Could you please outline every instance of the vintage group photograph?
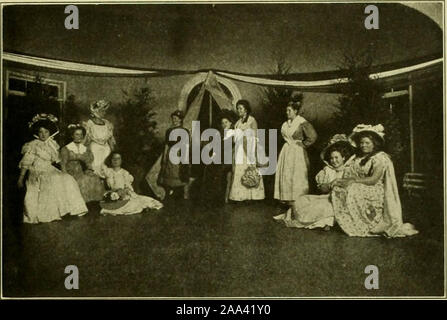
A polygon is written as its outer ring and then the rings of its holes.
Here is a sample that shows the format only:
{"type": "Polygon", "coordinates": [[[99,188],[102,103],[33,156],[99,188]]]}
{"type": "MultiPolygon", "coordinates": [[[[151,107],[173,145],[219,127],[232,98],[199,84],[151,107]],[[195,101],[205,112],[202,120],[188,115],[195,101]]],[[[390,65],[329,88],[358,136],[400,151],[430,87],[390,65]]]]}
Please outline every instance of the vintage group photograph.
{"type": "Polygon", "coordinates": [[[317,2],[187,3],[181,1],[166,3],[2,3],[1,213],[2,225],[2,298],[191,298],[346,298],[352,297],[389,298],[445,298],[444,129],[444,5],[443,1],[356,3],[317,2]]]}

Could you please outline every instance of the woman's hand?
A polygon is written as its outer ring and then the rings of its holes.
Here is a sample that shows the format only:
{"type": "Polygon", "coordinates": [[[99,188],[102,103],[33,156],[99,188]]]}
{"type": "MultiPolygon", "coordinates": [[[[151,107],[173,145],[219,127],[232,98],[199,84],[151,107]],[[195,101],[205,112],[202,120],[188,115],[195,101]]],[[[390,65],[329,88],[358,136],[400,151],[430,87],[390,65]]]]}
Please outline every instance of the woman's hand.
{"type": "Polygon", "coordinates": [[[330,183],[330,188],[332,189],[336,186],[341,186],[341,180],[343,179],[338,178],[334,180],[330,183]]]}
{"type": "Polygon", "coordinates": [[[355,182],[356,181],[352,178],[347,178],[343,179],[337,179],[332,182],[332,187],[336,186],[340,187],[345,188],[349,187],[351,184],[355,182]]]}
{"type": "Polygon", "coordinates": [[[86,169],[85,172],[86,175],[93,176],[94,175],[94,171],[91,169],[86,169]]]}

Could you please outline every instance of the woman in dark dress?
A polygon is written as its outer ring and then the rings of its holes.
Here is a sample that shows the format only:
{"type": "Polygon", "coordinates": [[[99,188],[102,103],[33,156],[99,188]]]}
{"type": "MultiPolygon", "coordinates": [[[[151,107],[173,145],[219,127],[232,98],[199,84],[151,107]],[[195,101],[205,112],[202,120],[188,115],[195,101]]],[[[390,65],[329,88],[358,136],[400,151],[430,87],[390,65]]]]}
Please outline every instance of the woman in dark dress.
{"type": "MultiPolygon", "coordinates": [[[[233,141],[234,127],[236,116],[231,110],[224,109],[222,110],[221,123],[221,150],[219,163],[212,163],[206,166],[204,172],[201,196],[204,202],[204,203],[212,206],[217,205],[222,205],[228,202],[228,198],[231,184],[232,172],[232,163],[225,163],[226,153],[232,152],[234,145],[233,141]],[[226,142],[230,138],[230,143],[226,142]],[[231,149],[228,148],[231,144],[231,149]]],[[[231,153],[229,157],[231,159],[233,158],[231,153]]]]}
{"type": "Polygon", "coordinates": [[[161,163],[161,169],[159,173],[157,183],[165,189],[167,195],[171,195],[175,189],[182,187],[185,189],[184,198],[186,199],[189,197],[187,188],[189,184],[190,172],[190,164],[181,164],[183,163],[176,164],[172,163],[169,157],[171,148],[179,142],[177,141],[170,141],[169,137],[172,130],[180,128],[186,130],[183,126],[184,115],[182,111],[178,110],[171,114],[172,126],[166,131],[165,140],[165,145],[162,156],[161,163]]]}

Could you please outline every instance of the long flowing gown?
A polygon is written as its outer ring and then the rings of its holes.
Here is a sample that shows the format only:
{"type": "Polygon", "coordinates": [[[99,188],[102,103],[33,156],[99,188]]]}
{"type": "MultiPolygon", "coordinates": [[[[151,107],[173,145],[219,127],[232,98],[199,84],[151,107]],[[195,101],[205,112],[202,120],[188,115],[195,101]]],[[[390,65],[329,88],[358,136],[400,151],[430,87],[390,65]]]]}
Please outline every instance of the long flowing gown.
{"type": "Polygon", "coordinates": [[[91,174],[85,174],[85,169],[91,169],[92,171],[93,156],[92,152],[82,144],[77,144],[72,142],[61,149],[61,166],[63,171],[68,173],[75,178],[79,186],[82,195],[85,202],[98,201],[102,200],[105,192],[105,188],[103,180],[97,175],[93,173],[91,174]]]}
{"type": "Polygon", "coordinates": [[[283,123],[281,130],[282,136],[286,142],[281,151],[278,160],[275,178],[274,198],[283,201],[292,201],[296,200],[301,196],[307,194],[309,190],[308,175],[308,169],[309,163],[306,151],[303,146],[310,146],[316,141],[317,135],[311,124],[302,117],[298,115],[291,121],[289,120],[283,123]],[[302,146],[297,143],[302,142],[302,146]]]}
{"type": "Polygon", "coordinates": [[[45,142],[38,139],[32,141],[25,144],[22,149],[23,157],[19,164],[19,168],[29,169],[29,176],[26,182],[26,193],[24,203],[25,210],[24,215],[24,222],[29,223],[50,222],[56,220],[60,220],[62,216],[69,214],[72,215],[82,215],[87,213],[87,208],[81,194],[77,183],[73,177],[68,174],[62,172],[51,164],[59,161],[59,147],[55,141],[50,138],[45,142]]]}
{"type": "Polygon", "coordinates": [[[232,146],[231,140],[233,140],[234,130],[225,130],[221,145],[220,163],[212,163],[205,166],[203,177],[203,183],[201,187],[201,197],[204,203],[211,206],[222,205],[226,202],[227,190],[231,187],[227,181],[229,174],[231,178],[232,164],[225,163],[225,153],[232,151],[225,148],[227,145],[232,146]],[[227,142],[231,142],[228,145],[227,142]]]}
{"type": "Polygon", "coordinates": [[[372,176],[376,172],[382,172],[381,178],[373,185],[367,185],[360,183],[354,183],[346,188],[338,187],[334,187],[331,197],[335,218],[342,230],[350,236],[368,237],[383,234],[389,237],[403,237],[413,235],[418,233],[414,226],[408,223],[403,223],[401,206],[393,164],[389,156],[385,152],[380,152],[368,158],[364,165],[360,164],[364,157],[356,157],[352,162],[345,172],[344,178],[352,177],[363,178],[372,176]]]}
{"type": "MultiPolygon", "coordinates": [[[[302,228],[312,229],[317,228],[323,228],[326,226],[334,226],[334,213],[330,199],[330,194],[323,194],[321,195],[305,195],[298,197],[294,204],[294,208],[296,212],[296,218],[292,220],[292,211],[290,208],[286,213],[273,217],[277,220],[283,220],[287,227],[302,228]]],[[[344,167],[338,168],[337,170],[327,164],[315,177],[317,185],[320,190],[324,184],[328,184],[339,178],[342,178],[344,167]]]]}
{"type": "Polygon", "coordinates": [[[83,124],[86,129],[86,144],[91,151],[94,157],[92,165],[92,168],[97,175],[101,177],[104,177],[102,170],[104,167],[104,163],[105,159],[109,156],[111,152],[111,148],[110,144],[114,144],[114,139],[113,132],[114,128],[112,123],[106,119],[102,119],[105,123],[102,125],[94,123],[90,118],[88,121],[83,124]]]}
{"type": "Polygon", "coordinates": [[[241,179],[248,167],[256,165],[255,159],[253,164],[249,163],[247,155],[255,155],[257,136],[256,138],[257,123],[254,117],[248,116],[247,121],[244,122],[240,119],[236,122],[235,126],[236,146],[234,154],[232,179],[231,188],[229,196],[230,200],[238,201],[253,200],[261,200],[265,198],[264,183],[263,185],[262,175],[259,185],[253,188],[248,188],[242,184],[241,179]],[[252,129],[253,135],[248,135],[242,136],[244,131],[252,129]],[[244,143],[238,143],[238,138],[240,142],[244,139],[244,143]]]}
{"type": "Polygon", "coordinates": [[[162,154],[161,164],[161,168],[159,174],[157,183],[161,186],[168,189],[186,186],[188,184],[190,175],[190,165],[181,163],[177,164],[172,163],[169,157],[170,151],[173,146],[177,144],[177,141],[170,141],[169,136],[172,130],[182,128],[180,127],[175,127],[167,129],[165,136],[165,145],[164,150],[162,154]]]}
{"type": "Polygon", "coordinates": [[[128,215],[132,214],[141,213],[145,208],[154,209],[160,209],[164,206],[160,202],[150,197],[146,196],[139,195],[134,192],[132,185],[134,178],[127,170],[121,168],[118,170],[114,170],[110,168],[105,168],[104,171],[106,178],[107,183],[112,190],[124,189],[128,190],[129,194],[129,201],[123,206],[117,209],[101,209],[101,214],[120,215],[128,215]]]}

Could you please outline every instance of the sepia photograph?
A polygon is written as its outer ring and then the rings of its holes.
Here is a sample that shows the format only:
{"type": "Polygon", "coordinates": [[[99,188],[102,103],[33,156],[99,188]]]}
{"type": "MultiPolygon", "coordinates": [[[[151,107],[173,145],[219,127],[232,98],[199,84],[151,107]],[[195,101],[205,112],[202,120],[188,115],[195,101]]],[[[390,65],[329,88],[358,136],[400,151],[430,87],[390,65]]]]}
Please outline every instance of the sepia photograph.
{"type": "MultiPolygon", "coordinates": [[[[111,299],[228,299],[350,299],[445,299],[445,122],[444,1],[311,2],[293,1],[257,1],[25,2],[1,1],[2,96],[1,101],[1,298],[111,299]]],[[[180,304],[175,314],[235,314],[268,315],[271,311],[268,303],[247,308],[229,305],[217,310],[195,310],[188,304],[180,304]]]]}

